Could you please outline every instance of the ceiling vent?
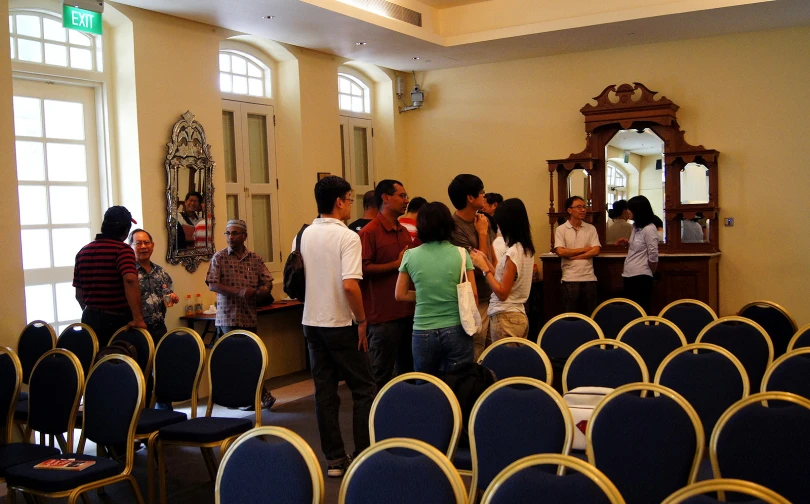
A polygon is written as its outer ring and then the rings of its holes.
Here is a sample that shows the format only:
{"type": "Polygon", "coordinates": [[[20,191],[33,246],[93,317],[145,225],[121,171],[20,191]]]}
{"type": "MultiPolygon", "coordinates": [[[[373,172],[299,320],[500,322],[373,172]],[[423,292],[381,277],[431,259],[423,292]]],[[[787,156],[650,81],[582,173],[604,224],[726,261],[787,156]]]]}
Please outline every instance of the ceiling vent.
{"type": "Polygon", "coordinates": [[[396,4],[386,0],[340,0],[367,11],[386,17],[399,20],[422,28],[422,15],[418,12],[396,4]]]}

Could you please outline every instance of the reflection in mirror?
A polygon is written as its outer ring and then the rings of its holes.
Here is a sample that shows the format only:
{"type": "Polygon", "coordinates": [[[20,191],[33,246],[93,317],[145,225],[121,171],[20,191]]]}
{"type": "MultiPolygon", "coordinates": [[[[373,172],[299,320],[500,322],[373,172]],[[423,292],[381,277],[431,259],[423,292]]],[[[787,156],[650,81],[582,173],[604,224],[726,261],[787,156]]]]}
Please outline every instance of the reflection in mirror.
{"type": "Polygon", "coordinates": [[[681,195],[681,204],[705,204],[709,203],[709,171],[707,167],[701,164],[695,163],[688,163],[680,173],[681,195]]]}
{"type": "Polygon", "coordinates": [[[676,218],[681,219],[681,243],[709,243],[709,232],[710,220],[705,218],[702,212],[697,212],[692,219],[685,219],[680,213],[676,218]]]}
{"type": "Polygon", "coordinates": [[[588,207],[592,206],[591,189],[591,181],[588,172],[583,169],[576,169],[569,172],[567,181],[568,185],[568,197],[574,196],[578,196],[584,199],[588,207]]]}

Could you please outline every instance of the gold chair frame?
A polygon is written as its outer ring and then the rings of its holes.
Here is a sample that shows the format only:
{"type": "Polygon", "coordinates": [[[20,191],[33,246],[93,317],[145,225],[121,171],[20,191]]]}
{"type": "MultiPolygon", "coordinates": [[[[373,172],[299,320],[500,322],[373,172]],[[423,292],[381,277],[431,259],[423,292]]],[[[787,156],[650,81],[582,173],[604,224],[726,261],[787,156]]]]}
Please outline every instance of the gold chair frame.
{"type": "Polygon", "coordinates": [[[467,498],[463,481],[450,460],[442,453],[434,447],[425,442],[419,440],[406,438],[391,438],[372,445],[361,453],[350,465],[342,482],[338,499],[338,504],[345,504],[348,488],[359,467],[366,462],[375,454],[381,451],[396,448],[404,448],[414,450],[427,457],[437,465],[446,476],[452,487],[455,498],[455,504],[467,504],[467,498]]]}
{"type": "MultiPolygon", "coordinates": [[[[15,351],[8,347],[0,347],[0,355],[8,355],[12,362],[12,364],[15,368],[15,382],[14,391],[11,396],[7,411],[7,415],[5,419],[5,428],[2,432],[4,437],[3,443],[11,443],[14,422],[13,421],[19,394],[22,383],[22,368],[21,363],[15,351]]],[[[4,481],[3,477],[0,481],[4,481]]]]}
{"type": "Polygon", "coordinates": [[[604,334],[598,324],[590,317],[574,312],[567,312],[554,317],[545,323],[538,335],[536,343],[542,350],[542,339],[547,330],[551,325],[559,320],[569,318],[575,318],[583,320],[589,323],[595,330],[599,339],[605,339],[604,334]]]}
{"type": "Polygon", "coordinates": [[[678,336],[681,342],[681,346],[685,346],[687,344],[686,339],[682,331],[672,322],[659,316],[646,316],[634,320],[624,326],[617,336],[616,341],[622,341],[622,336],[634,326],[643,323],[645,324],[654,323],[654,325],[665,325],[672,329],[678,336]]]}
{"type": "Polygon", "coordinates": [[[789,501],[777,493],[761,485],[748,481],[736,479],[711,479],[692,484],[677,491],[664,500],[661,504],[680,504],[690,498],[712,492],[723,492],[727,491],[741,493],[764,501],[770,504],[791,504],[789,501]]]}
{"type": "Polygon", "coordinates": [[[553,454],[530,455],[514,462],[501,471],[493,480],[482,497],[481,504],[490,504],[505,481],[515,474],[527,468],[540,465],[556,465],[565,469],[571,469],[587,477],[601,489],[611,504],[625,504],[624,500],[616,487],[602,472],[592,465],[577,458],[569,455],[553,454]]]}
{"type": "Polygon", "coordinates": [[[400,382],[411,380],[422,380],[428,382],[436,387],[445,395],[451,408],[453,417],[453,427],[450,441],[446,455],[448,459],[452,460],[455,454],[461,430],[462,418],[461,407],[452,389],[444,382],[434,376],[425,373],[417,372],[410,372],[398,376],[389,381],[378,393],[375,398],[370,411],[369,420],[369,425],[370,441],[372,445],[376,443],[376,435],[374,425],[374,420],[379,403],[386,392],[400,382]]]}
{"type": "Polygon", "coordinates": [[[580,353],[589,348],[595,346],[599,346],[603,351],[605,345],[611,345],[615,348],[619,348],[628,352],[638,364],[642,374],[642,383],[649,383],[649,374],[646,366],[640,354],[628,344],[617,340],[606,339],[588,341],[577,348],[568,359],[563,369],[562,381],[563,391],[564,394],[569,391],[568,384],[568,374],[571,364],[580,353]]]}
{"type": "Polygon", "coordinates": [[[775,309],[783,314],[789,321],[793,330],[794,334],[798,329],[798,327],[795,319],[786,308],[774,302],[767,300],[757,300],[748,303],[741,308],[738,313],[741,314],[748,308],[754,306],[766,306],[775,309]]]}
{"type": "Polygon", "coordinates": [[[810,355],[810,347],[803,347],[784,354],[775,360],[767,369],[763,377],[760,389],[762,393],[768,392],[767,387],[770,378],[772,374],[776,369],[776,368],[788,359],[800,355],[810,355]]]}
{"type": "MultiPolygon", "coordinates": [[[[788,345],[786,352],[791,352],[794,348],[796,343],[800,337],[810,331],[810,324],[806,324],[797,330],[792,337],[788,345]]],[[[804,348],[803,346],[798,348],[804,348]]]]}
{"type": "Polygon", "coordinates": [[[96,333],[89,325],[82,323],[74,323],[69,325],[62,331],[57,339],[56,344],[58,348],[59,339],[69,330],[75,327],[80,327],[85,330],[90,334],[93,347],[93,354],[91,364],[91,369],[97,354],[99,350],[99,345],[96,333]]]}
{"type": "Polygon", "coordinates": [[[707,304],[703,302],[696,299],[691,299],[690,298],[677,300],[672,302],[667,305],[659,312],[658,317],[664,318],[664,314],[672,308],[678,305],[683,304],[687,304],[698,305],[705,309],[712,316],[713,320],[717,320],[718,318],[714,310],[707,304]]]}
{"type": "MultiPolygon", "coordinates": [[[[146,381],[152,372],[155,352],[155,346],[152,338],[148,331],[142,328],[130,328],[122,327],[113,334],[109,341],[108,346],[115,342],[120,333],[134,331],[140,333],[147,343],[149,350],[149,355],[147,361],[146,368],[143,372],[146,381]]],[[[143,404],[144,408],[145,404],[143,404]]]]}
{"type": "Polygon", "coordinates": [[[308,469],[312,483],[313,495],[312,504],[323,504],[325,496],[324,491],[324,480],[319,461],[316,455],[308,443],[296,433],[286,428],[275,426],[265,426],[255,428],[239,436],[233,443],[223,457],[218,470],[215,487],[215,504],[220,504],[220,498],[221,480],[225,469],[231,456],[241,444],[259,436],[275,436],[292,445],[301,454],[308,469]]]}
{"type": "Polygon", "coordinates": [[[646,311],[637,303],[627,298],[623,298],[613,298],[605,301],[599,304],[594,310],[591,315],[591,319],[595,320],[596,314],[602,309],[607,306],[611,304],[620,303],[624,303],[629,304],[636,308],[639,312],[641,314],[640,317],[646,317],[647,315],[646,311]]]}
{"type": "Polygon", "coordinates": [[[750,319],[738,316],[726,316],[718,319],[706,326],[699,334],[696,339],[695,343],[701,343],[706,333],[714,327],[729,322],[736,322],[750,325],[758,331],[766,341],[768,348],[768,359],[766,369],[773,363],[774,351],[772,340],[762,326],[750,319]]]}
{"type": "Polygon", "coordinates": [[[507,337],[494,342],[482,352],[478,360],[478,364],[481,364],[486,356],[496,348],[503,345],[512,344],[527,346],[536,352],[542,360],[546,373],[546,383],[551,385],[553,380],[553,370],[550,360],[545,352],[540,348],[538,344],[531,341],[525,338],[513,337],[507,337]]]}

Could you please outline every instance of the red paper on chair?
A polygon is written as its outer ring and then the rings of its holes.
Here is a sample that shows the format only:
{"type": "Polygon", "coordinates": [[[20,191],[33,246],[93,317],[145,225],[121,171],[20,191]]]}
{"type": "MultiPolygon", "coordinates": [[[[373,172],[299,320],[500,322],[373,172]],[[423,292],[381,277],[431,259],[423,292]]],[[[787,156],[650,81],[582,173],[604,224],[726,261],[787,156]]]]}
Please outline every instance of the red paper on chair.
{"type": "Polygon", "coordinates": [[[34,466],[34,468],[39,469],[67,470],[72,471],[81,471],[95,464],[95,461],[89,460],[63,459],[48,459],[34,466]]]}

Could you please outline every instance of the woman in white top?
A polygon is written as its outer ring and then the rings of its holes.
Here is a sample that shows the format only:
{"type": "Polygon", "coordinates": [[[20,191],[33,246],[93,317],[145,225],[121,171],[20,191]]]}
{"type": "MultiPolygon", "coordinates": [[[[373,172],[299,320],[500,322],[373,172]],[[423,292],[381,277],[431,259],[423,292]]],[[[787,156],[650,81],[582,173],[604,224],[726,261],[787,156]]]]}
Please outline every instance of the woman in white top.
{"type": "Polygon", "coordinates": [[[535,249],[532,242],[529,221],[525,206],[520,199],[512,198],[500,203],[495,212],[495,219],[508,248],[502,259],[494,266],[487,259],[486,255],[474,249],[472,255],[473,264],[481,270],[493,292],[491,296],[488,312],[490,319],[490,333],[493,342],[504,337],[527,337],[529,325],[524,306],[530,294],[535,249]]]}
{"type": "Polygon", "coordinates": [[[635,196],[628,201],[628,209],[634,222],[630,239],[621,239],[617,241],[617,245],[628,245],[628,254],[624,264],[623,276],[625,297],[639,304],[646,312],[650,314],[653,289],[653,276],[658,263],[658,232],[653,220],[654,215],[649,200],[643,196],[635,196]]]}

